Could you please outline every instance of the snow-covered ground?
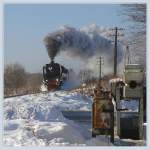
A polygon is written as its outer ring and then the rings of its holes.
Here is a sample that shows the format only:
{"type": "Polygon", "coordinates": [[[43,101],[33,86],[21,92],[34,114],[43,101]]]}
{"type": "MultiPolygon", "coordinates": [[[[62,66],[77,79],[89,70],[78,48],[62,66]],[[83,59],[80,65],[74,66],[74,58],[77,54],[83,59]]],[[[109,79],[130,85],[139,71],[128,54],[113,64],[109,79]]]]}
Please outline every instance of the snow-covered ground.
{"type": "MultiPolygon", "coordinates": [[[[42,93],[22,96],[10,98],[6,98],[4,101],[4,130],[3,141],[4,145],[9,146],[112,146],[107,136],[98,136],[94,138],[91,137],[91,123],[83,124],[85,123],[76,122],[66,119],[62,114],[62,110],[78,110],[87,111],[91,110],[92,102],[92,98],[84,96],[76,92],[56,91],[57,92],[42,93]]],[[[123,145],[119,139],[117,141],[117,145],[123,145]]]]}
{"type": "Polygon", "coordinates": [[[8,98],[4,100],[4,130],[3,141],[5,145],[10,146],[63,146],[61,145],[67,146],[74,145],[74,146],[97,145],[109,145],[108,140],[104,136],[99,142],[99,138],[92,139],[86,138],[82,131],[85,130],[84,127],[74,122],[63,117],[61,110],[90,110],[92,102],[91,99],[76,93],[71,93],[64,91],[56,91],[58,92],[43,93],[39,94],[35,94],[23,96],[18,97],[8,98]]]}

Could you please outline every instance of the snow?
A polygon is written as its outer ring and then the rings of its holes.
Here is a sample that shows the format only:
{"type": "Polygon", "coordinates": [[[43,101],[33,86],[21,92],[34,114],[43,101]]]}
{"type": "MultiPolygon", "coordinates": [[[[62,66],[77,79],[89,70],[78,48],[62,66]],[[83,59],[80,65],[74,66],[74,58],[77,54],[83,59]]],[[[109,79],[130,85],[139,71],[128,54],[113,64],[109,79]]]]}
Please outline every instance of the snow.
{"type": "Polygon", "coordinates": [[[84,96],[76,92],[62,91],[57,91],[55,92],[48,92],[15,97],[11,98],[6,98],[4,101],[4,130],[3,141],[4,145],[9,146],[111,146],[113,145],[109,140],[108,136],[98,136],[95,138],[91,138],[91,122],[87,123],[75,122],[66,118],[62,115],[62,111],[67,110],[91,111],[92,103],[92,98],[84,96]]]}
{"type": "Polygon", "coordinates": [[[88,98],[81,101],[82,97],[83,98],[81,94],[79,94],[73,93],[69,94],[66,92],[50,92],[52,93],[34,94],[30,95],[5,99],[4,106],[5,110],[4,111],[4,115],[6,119],[21,119],[19,118],[28,119],[33,119],[43,121],[49,121],[52,119],[60,119],[63,117],[61,113],[61,110],[68,109],[83,110],[84,107],[86,110],[91,108],[91,100],[89,99],[88,98]]]}
{"type": "Polygon", "coordinates": [[[120,101],[120,105],[121,109],[127,109],[128,112],[138,112],[139,110],[139,100],[131,99],[133,100],[122,100],[120,101]]]}
{"type": "Polygon", "coordinates": [[[124,80],[121,79],[123,78],[115,77],[117,78],[113,78],[109,80],[110,85],[112,83],[116,83],[124,80]]]}
{"type": "Polygon", "coordinates": [[[92,102],[91,99],[75,92],[57,91],[58,92],[42,93],[10,98],[5,99],[4,104],[4,132],[3,141],[5,145],[10,146],[62,146],[60,145],[67,146],[82,146],[94,144],[95,139],[94,141],[85,138],[80,131],[83,130],[79,125],[74,122],[63,117],[61,110],[91,110],[91,106],[92,102]]]}
{"type": "Polygon", "coordinates": [[[40,89],[42,92],[47,92],[47,87],[43,82],[40,89]]]}

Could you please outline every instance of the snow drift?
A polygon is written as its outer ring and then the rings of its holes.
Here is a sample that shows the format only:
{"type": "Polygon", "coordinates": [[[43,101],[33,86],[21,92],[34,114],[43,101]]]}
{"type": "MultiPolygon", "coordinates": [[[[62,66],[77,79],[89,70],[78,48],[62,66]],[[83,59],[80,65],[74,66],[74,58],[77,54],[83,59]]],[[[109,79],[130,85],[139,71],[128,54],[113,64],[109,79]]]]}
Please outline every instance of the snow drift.
{"type": "MultiPolygon", "coordinates": [[[[87,97],[75,92],[57,91],[58,92],[45,93],[14,97],[12,98],[8,98],[4,100],[4,123],[3,140],[3,144],[6,146],[48,146],[108,146],[113,145],[109,142],[109,138],[105,136],[98,136],[95,138],[91,138],[91,123],[87,124],[78,123],[67,119],[62,115],[62,110],[80,110],[82,111],[91,110],[92,104],[91,98],[87,97]]],[[[123,143],[118,138],[117,142],[120,146],[123,143]]]]}
{"type": "Polygon", "coordinates": [[[3,141],[5,145],[10,146],[56,146],[77,145],[79,146],[86,145],[86,141],[79,131],[80,126],[76,125],[71,121],[63,117],[61,111],[64,110],[90,110],[92,102],[90,98],[84,97],[83,99],[82,95],[75,93],[70,93],[62,91],[58,91],[60,92],[55,92],[39,94],[34,94],[30,95],[11,98],[5,99],[4,106],[4,136],[3,141]]]}

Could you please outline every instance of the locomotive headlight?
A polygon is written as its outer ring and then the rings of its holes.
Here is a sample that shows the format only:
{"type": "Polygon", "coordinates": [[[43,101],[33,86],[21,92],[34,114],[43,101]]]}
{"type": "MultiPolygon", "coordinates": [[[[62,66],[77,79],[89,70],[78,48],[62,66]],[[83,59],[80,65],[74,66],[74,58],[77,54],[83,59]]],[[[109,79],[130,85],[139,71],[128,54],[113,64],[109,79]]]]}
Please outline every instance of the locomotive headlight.
{"type": "Polygon", "coordinates": [[[132,89],[136,88],[137,86],[137,82],[133,80],[132,79],[129,83],[129,87],[132,89]]]}

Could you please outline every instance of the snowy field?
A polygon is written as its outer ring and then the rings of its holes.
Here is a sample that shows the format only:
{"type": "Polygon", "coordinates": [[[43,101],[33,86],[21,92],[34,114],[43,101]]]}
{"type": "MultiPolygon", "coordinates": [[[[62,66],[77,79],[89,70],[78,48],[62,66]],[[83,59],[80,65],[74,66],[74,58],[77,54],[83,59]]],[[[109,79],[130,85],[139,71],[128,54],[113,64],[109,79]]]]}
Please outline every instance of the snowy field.
{"type": "Polygon", "coordinates": [[[45,93],[9,98],[5,99],[4,104],[4,133],[3,140],[5,145],[10,146],[63,146],[61,145],[68,146],[76,146],[95,145],[99,144],[104,145],[108,145],[105,138],[99,143],[97,138],[93,140],[88,138],[85,132],[84,136],[82,130],[85,130],[83,126],[82,127],[78,124],[74,122],[63,117],[61,110],[90,110],[92,102],[91,99],[76,93],[70,93],[63,91],[59,91],[57,92],[45,93]]]}
{"type": "MultiPolygon", "coordinates": [[[[8,98],[4,100],[4,129],[3,142],[5,146],[111,146],[113,145],[109,142],[109,138],[105,136],[98,136],[94,138],[91,137],[91,123],[84,124],[79,122],[75,122],[67,119],[62,115],[62,110],[78,110],[87,111],[91,110],[92,99],[77,93],[62,91],[56,91],[58,92],[43,93],[39,94],[35,94],[23,96],[18,97],[8,98]]],[[[122,145],[123,143],[118,139],[116,139],[117,145],[122,145]]]]}

